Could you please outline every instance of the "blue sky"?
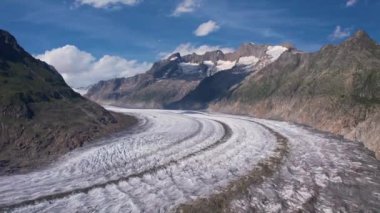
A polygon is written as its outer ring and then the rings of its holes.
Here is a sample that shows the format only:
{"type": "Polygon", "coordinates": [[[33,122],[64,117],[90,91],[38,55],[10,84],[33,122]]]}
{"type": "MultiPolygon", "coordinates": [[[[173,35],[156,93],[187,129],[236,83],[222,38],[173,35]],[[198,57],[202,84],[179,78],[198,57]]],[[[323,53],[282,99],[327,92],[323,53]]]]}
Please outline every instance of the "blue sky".
{"type": "Polygon", "coordinates": [[[366,30],[375,40],[380,41],[380,14],[380,0],[374,0],[268,0],[0,0],[0,28],[11,32],[25,49],[35,55],[42,54],[46,51],[67,46],[67,52],[81,51],[90,54],[92,58],[88,59],[94,63],[106,55],[119,57],[138,66],[142,64],[146,67],[152,62],[166,54],[184,47],[191,51],[202,45],[207,48],[220,47],[237,48],[241,43],[248,42],[271,44],[280,44],[284,42],[292,42],[298,48],[305,51],[313,51],[317,50],[326,43],[338,43],[359,28],[366,30]],[[204,23],[203,29],[196,30],[204,23]]]}

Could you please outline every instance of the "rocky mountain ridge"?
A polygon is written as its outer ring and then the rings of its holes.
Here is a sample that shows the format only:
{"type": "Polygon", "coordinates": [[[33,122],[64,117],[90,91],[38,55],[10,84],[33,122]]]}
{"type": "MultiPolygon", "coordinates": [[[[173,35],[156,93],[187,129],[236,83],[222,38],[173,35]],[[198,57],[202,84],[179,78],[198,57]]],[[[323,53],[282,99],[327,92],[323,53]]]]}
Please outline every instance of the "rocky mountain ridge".
{"type": "Polygon", "coordinates": [[[56,70],[51,66],[33,57],[20,46],[12,35],[4,30],[0,30],[0,175],[30,169],[47,163],[63,154],[92,140],[126,127],[136,122],[134,118],[115,115],[110,113],[100,106],[84,98],[70,88],[56,70]]]}
{"type": "MultiPolygon", "coordinates": [[[[242,45],[237,51],[230,53],[224,53],[219,50],[208,52],[202,55],[194,53],[189,55],[181,56],[180,53],[175,53],[164,59],[153,64],[152,68],[145,73],[128,78],[113,79],[106,81],[102,81],[91,87],[85,96],[98,102],[121,106],[143,108],[165,108],[174,105],[179,102],[191,92],[196,89],[200,82],[222,71],[234,70],[234,73],[239,73],[243,76],[260,69],[276,60],[283,52],[288,51],[288,47],[279,46],[257,45],[250,43],[242,45]]],[[[237,80],[242,78],[233,78],[237,80]]]]}
{"type": "Polygon", "coordinates": [[[380,159],[380,46],[363,31],[358,31],[355,35],[338,45],[327,45],[317,52],[313,53],[285,53],[275,62],[269,65],[253,75],[249,76],[241,86],[224,97],[223,100],[212,103],[210,109],[230,113],[247,114],[257,117],[291,121],[308,125],[321,130],[341,135],[349,139],[363,142],[365,146],[376,153],[376,157],[380,159]]]}

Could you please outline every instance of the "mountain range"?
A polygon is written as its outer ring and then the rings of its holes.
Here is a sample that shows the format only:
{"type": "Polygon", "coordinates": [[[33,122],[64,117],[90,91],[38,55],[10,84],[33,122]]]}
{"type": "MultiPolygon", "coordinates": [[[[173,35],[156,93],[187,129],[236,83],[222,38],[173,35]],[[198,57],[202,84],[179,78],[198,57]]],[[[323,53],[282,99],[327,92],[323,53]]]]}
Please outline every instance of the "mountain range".
{"type": "Polygon", "coordinates": [[[270,63],[276,60],[283,52],[288,50],[288,48],[281,46],[256,45],[249,43],[241,46],[237,51],[226,54],[219,50],[206,53],[202,55],[194,54],[182,56],[178,53],[173,54],[167,58],[159,61],[153,64],[152,68],[145,73],[128,78],[119,78],[106,81],[102,81],[92,86],[85,96],[98,102],[126,107],[141,108],[172,108],[187,97],[191,92],[196,90],[202,81],[208,79],[225,70],[235,70],[227,73],[234,73],[233,79],[228,85],[224,85],[227,89],[237,83],[250,73],[260,69],[270,63]]]}
{"type": "Polygon", "coordinates": [[[61,75],[51,66],[33,57],[21,47],[13,36],[4,30],[0,30],[0,175],[23,171],[46,164],[63,154],[88,142],[132,125],[137,121],[133,118],[110,113],[99,105],[88,100],[72,90],[65,82],[61,75]]]}
{"type": "Polygon", "coordinates": [[[290,45],[275,46],[265,45],[258,45],[251,43],[244,44],[233,53],[224,53],[219,50],[206,53],[202,55],[194,54],[182,56],[177,53],[157,62],[146,73],[127,78],[121,78],[102,81],[94,85],[88,90],[86,97],[98,102],[120,106],[138,108],[153,108],[205,110],[239,114],[247,114],[257,117],[289,121],[311,126],[317,129],[341,135],[349,139],[363,142],[380,159],[380,47],[366,32],[359,30],[350,38],[338,45],[327,45],[317,52],[307,53],[299,51],[290,45]]]}

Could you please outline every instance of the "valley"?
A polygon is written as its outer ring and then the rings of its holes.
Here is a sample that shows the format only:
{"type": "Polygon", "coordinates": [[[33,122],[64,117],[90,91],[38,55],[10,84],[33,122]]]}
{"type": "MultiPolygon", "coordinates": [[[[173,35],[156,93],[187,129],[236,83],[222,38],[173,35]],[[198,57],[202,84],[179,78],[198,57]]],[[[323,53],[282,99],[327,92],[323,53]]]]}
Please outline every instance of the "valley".
{"type": "Polygon", "coordinates": [[[380,39],[379,22],[380,1],[358,0],[315,1],[231,0],[174,0],[168,1],[132,0],[0,0],[0,213],[260,213],[380,213],[380,39]]]}
{"type": "Polygon", "coordinates": [[[239,116],[190,111],[138,110],[108,107],[109,110],[134,116],[140,119],[138,126],[127,133],[106,139],[99,143],[76,150],[64,156],[57,162],[46,168],[26,174],[0,177],[0,210],[14,212],[89,211],[93,210],[111,212],[189,211],[206,212],[211,208],[218,212],[227,211],[238,212],[252,210],[273,212],[281,209],[288,211],[312,211],[317,208],[327,210],[338,209],[351,212],[363,210],[375,210],[379,208],[379,165],[374,156],[358,143],[347,141],[294,124],[239,116]],[[12,178],[12,185],[7,184],[12,178]]]}

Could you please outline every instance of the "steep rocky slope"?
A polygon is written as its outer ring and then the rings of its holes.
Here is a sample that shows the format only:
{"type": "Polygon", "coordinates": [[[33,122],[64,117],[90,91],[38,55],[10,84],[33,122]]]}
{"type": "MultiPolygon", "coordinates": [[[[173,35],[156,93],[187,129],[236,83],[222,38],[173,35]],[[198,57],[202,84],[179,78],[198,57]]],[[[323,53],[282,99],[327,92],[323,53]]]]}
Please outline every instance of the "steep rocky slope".
{"type": "Polygon", "coordinates": [[[73,91],[53,67],[34,58],[18,45],[16,39],[6,31],[0,30],[0,174],[23,171],[22,169],[32,168],[48,162],[66,152],[82,145],[86,142],[102,136],[106,134],[131,125],[135,122],[134,118],[123,116],[115,116],[96,104],[89,101],[73,91]]]}
{"type": "Polygon", "coordinates": [[[288,48],[280,46],[257,45],[250,43],[241,46],[237,51],[230,53],[224,53],[219,50],[206,53],[202,55],[193,54],[182,56],[178,53],[173,54],[166,59],[156,62],[148,72],[129,78],[114,79],[106,81],[101,81],[90,88],[86,96],[91,99],[98,102],[122,106],[137,108],[195,108],[203,108],[207,106],[204,100],[213,100],[221,96],[232,87],[241,82],[248,73],[258,70],[277,59],[288,48]],[[218,87],[216,84],[214,89],[209,89],[209,84],[206,82],[218,82],[222,77],[230,78],[230,74],[232,79],[227,82],[222,82],[218,87]],[[202,96],[197,94],[202,92],[202,96]],[[206,94],[203,90],[207,90],[206,94]]]}
{"type": "Polygon", "coordinates": [[[193,79],[189,80],[174,78],[169,79],[161,78],[155,78],[150,72],[145,74],[141,74],[130,78],[121,78],[104,81],[99,82],[90,88],[85,96],[97,102],[133,108],[162,108],[164,104],[180,99],[190,91],[194,89],[199,82],[199,79],[193,79]]]}
{"type": "Polygon", "coordinates": [[[312,126],[321,130],[340,134],[350,139],[361,141],[380,158],[380,46],[363,31],[358,31],[355,35],[336,47],[331,45],[326,46],[316,53],[285,53],[275,62],[248,77],[241,86],[228,95],[221,101],[212,103],[211,109],[225,112],[247,114],[260,117],[292,121],[312,126]]]}
{"type": "Polygon", "coordinates": [[[235,69],[227,70],[219,72],[202,80],[194,89],[187,94],[180,100],[169,104],[164,107],[171,109],[187,109],[198,110],[207,109],[210,102],[216,101],[224,97],[235,87],[245,79],[249,74],[249,72],[243,72],[238,68],[235,69]]]}

